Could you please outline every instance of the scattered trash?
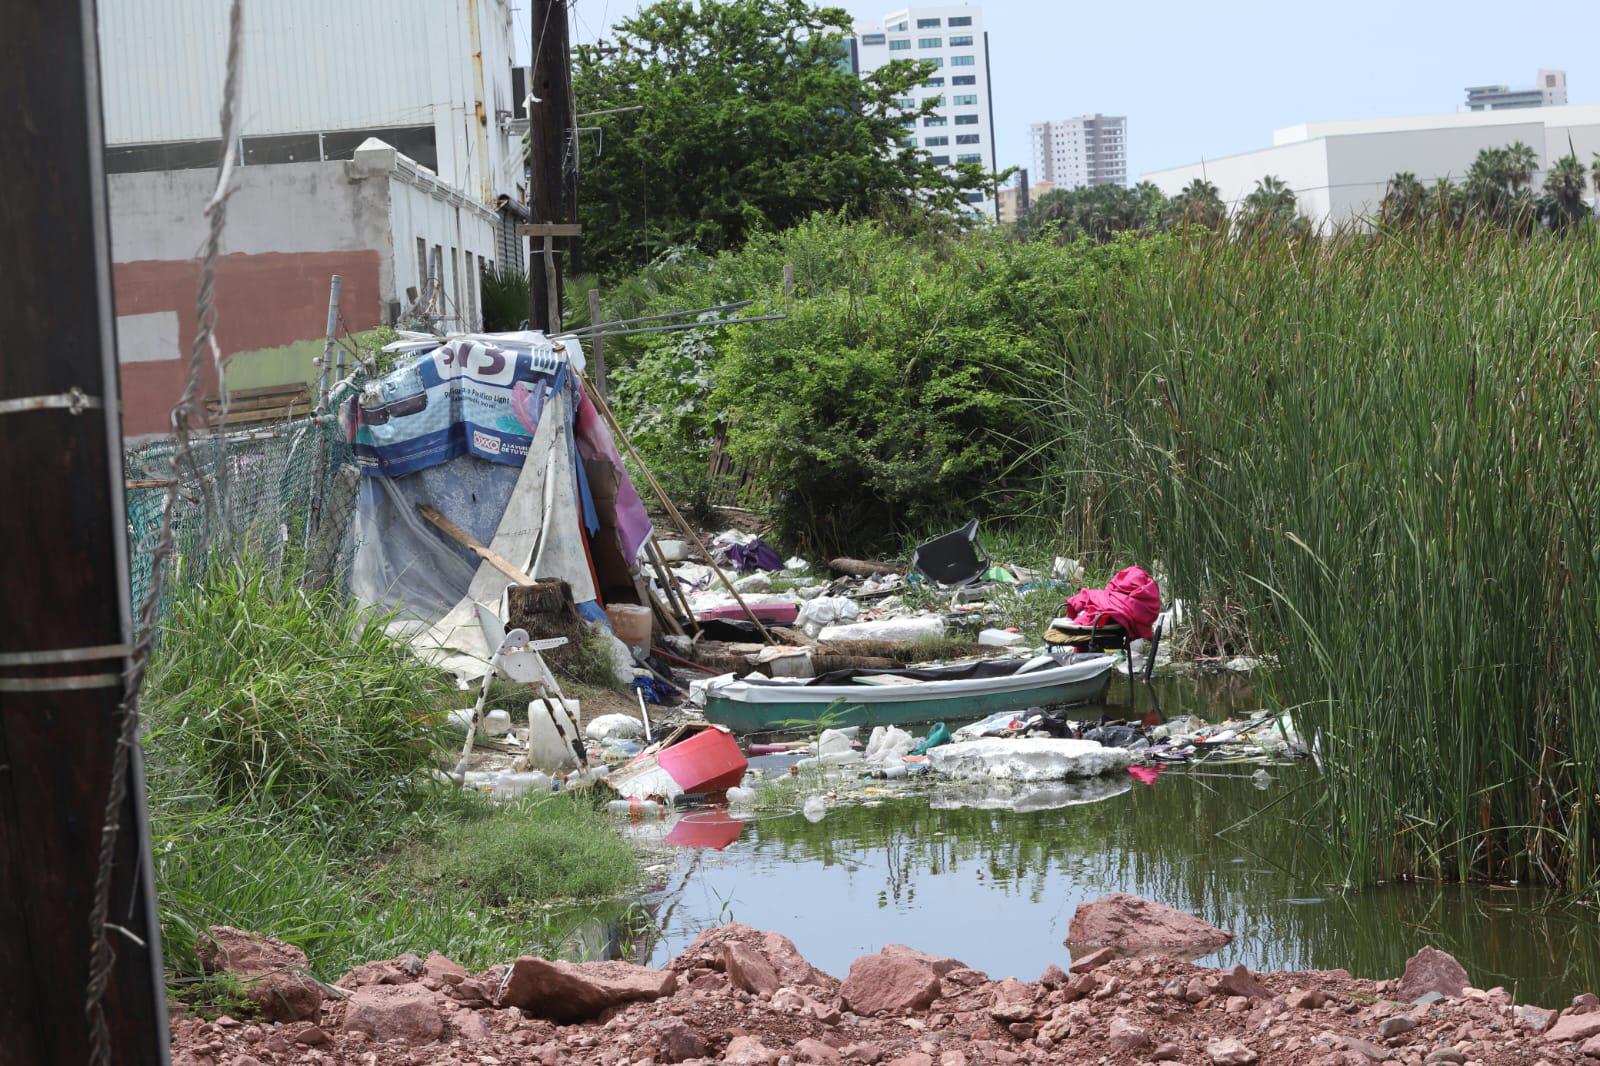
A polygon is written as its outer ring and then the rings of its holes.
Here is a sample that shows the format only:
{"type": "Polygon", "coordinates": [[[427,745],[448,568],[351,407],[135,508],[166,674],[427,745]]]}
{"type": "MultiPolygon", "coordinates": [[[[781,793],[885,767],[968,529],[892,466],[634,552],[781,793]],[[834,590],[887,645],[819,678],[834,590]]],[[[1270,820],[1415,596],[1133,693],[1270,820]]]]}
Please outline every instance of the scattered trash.
{"type": "Polygon", "coordinates": [[[994,647],[1009,647],[1024,643],[1026,639],[1022,633],[1012,630],[988,628],[981,631],[978,637],[978,643],[983,646],[994,647]]]}
{"type": "Polygon", "coordinates": [[[513,727],[510,713],[502,709],[488,711],[480,725],[485,734],[491,737],[501,737],[511,733],[513,727]]]}
{"type": "Polygon", "coordinates": [[[827,802],[819,795],[811,795],[805,802],[802,808],[802,814],[810,822],[815,823],[819,822],[825,817],[827,810],[827,802]]]}
{"type": "Polygon", "coordinates": [[[1273,780],[1272,776],[1264,769],[1257,769],[1251,776],[1252,785],[1259,790],[1266,790],[1270,788],[1273,780]]]}
{"type": "Polygon", "coordinates": [[[816,636],[823,641],[868,640],[891,641],[915,641],[942,638],[946,631],[945,621],[941,615],[926,615],[903,618],[889,618],[881,620],[830,625],[822,629],[816,636]]]}
{"type": "Polygon", "coordinates": [[[921,544],[914,551],[911,562],[912,569],[941,584],[948,585],[965,584],[973,580],[990,566],[990,561],[977,541],[978,519],[973,519],[959,529],[921,544]]]}
{"type": "Polygon", "coordinates": [[[859,616],[859,607],[854,600],[847,597],[819,595],[806,601],[799,607],[795,621],[809,636],[817,637],[824,628],[835,624],[851,622],[859,616]]]}
{"type": "Polygon", "coordinates": [[[599,716],[590,721],[585,728],[585,735],[596,741],[603,741],[609,739],[638,739],[644,736],[643,722],[631,715],[614,713],[599,716]]]}
{"type": "Polygon", "coordinates": [[[912,750],[912,755],[925,755],[933,749],[952,742],[954,737],[944,722],[939,722],[932,727],[925,739],[912,750]]]}
{"type": "Polygon", "coordinates": [[[996,738],[988,737],[938,747],[929,752],[929,763],[935,771],[954,777],[973,779],[992,778],[1028,782],[1061,780],[1110,774],[1126,769],[1133,761],[1132,754],[1122,749],[1105,747],[1094,741],[1046,738],[996,738]]]}
{"type": "Polygon", "coordinates": [[[655,545],[663,561],[668,564],[675,564],[682,563],[688,560],[690,553],[690,546],[687,541],[676,539],[658,540],[655,545]]]}
{"type": "Polygon", "coordinates": [[[767,592],[771,587],[772,580],[770,574],[763,570],[759,570],[746,576],[738,578],[733,581],[733,588],[741,593],[750,592],[767,592]]]}
{"type": "Polygon", "coordinates": [[[1128,767],[1128,774],[1145,785],[1153,785],[1161,773],[1163,768],[1159,765],[1155,766],[1136,765],[1128,767]]]}
{"type": "Polygon", "coordinates": [[[684,793],[720,794],[742,782],[749,763],[729,731],[721,726],[703,725],[684,725],[609,776],[608,784],[623,797],[670,799],[684,793]]]}
{"type": "Polygon", "coordinates": [[[638,819],[647,818],[662,818],[666,812],[662,804],[652,800],[625,799],[611,801],[606,805],[609,813],[638,819]]]}
{"type": "Polygon", "coordinates": [[[917,743],[916,739],[908,732],[895,726],[876,726],[870,735],[865,752],[865,761],[870,764],[884,764],[898,762],[907,754],[911,754],[917,743]]]}

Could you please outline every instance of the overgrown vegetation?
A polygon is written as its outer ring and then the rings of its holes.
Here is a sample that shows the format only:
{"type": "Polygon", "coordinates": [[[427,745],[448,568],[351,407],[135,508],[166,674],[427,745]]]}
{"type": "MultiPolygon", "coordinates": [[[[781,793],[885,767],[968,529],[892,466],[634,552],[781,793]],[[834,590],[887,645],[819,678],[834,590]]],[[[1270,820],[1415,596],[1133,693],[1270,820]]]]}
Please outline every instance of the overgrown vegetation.
{"type": "Polygon", "coordinates": [[[294,581],[245,562],[179,577],[146,695],[148,772],[163,936],[171,978],[182,995],[213,996],[215,983],[202,977],[192,946],[207,925],[229,924],[281,937],[305,949],[318,976],[331,980],[354,963],[408,951],[441,950],[468,966],[484,965],[544,942],[550,927],[535,906],[574,891],[603,896],[627,886],[637,874],[625,845],[577,801],[487,814],[479,803],[430,777],[441,711],[459,701],[441,677],[384,634],[382,622],[335,592],[307,591],[294,581]],[[499,907],[503,892],[488,898],[480,881],[422,884],[413,865],[388,861],[399,848],[459,850],[470,843],[536,842],[543,853],[563,852],[592,859],[579,874],[517,881],[518,907],[499,907]]]}
{"type": "Polygon", "coordinates": [[[1103,570],[1121,559],[1161,560],[1176,594],[1225,641],[1248,631],[1255,650],[1279,654],[1276,699],[1323,736],[1326,832],[1352,884],[1405,876],[1542,881],[1584,891],[1600,886],[1597,750],[1600,727],[1600,543],[1593,512],[1600,495],[1600,320],[1600,249],[1593,226],[1558,234],[1466,220],[1460,227],[1398,227],[1313,240],[1269,230],[1245,241],[1193,229],[1143,239],[1014,245],[996,237],[915,241],[868,224],[823,218],[678,272],[667,302],[750,300],[787,321],[702,336],[695,387],[671,372],[681,341],[650,340],[619,375],[618,398],[652,460],[703,480],[705,445],[716,433],[754,473],[781,535],[813,551],[895,549],[911,537],[977,512],[991,523],[1038,524],[1040,540],[1103,570]],[[647,412],[671,396],[673,419],[651,424],[647,412]],[[798,289],[782,296],[782,263],[795,263],[798,289]]]}

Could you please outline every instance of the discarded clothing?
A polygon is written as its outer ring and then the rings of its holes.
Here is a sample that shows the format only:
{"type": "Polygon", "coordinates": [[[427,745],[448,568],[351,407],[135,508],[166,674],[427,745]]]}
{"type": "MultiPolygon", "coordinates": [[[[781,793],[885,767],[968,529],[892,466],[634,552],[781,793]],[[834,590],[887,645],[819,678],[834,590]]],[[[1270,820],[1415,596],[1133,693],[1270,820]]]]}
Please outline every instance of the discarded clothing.
{"type": "Polygon", "coordinates": [[[742,572],[748,572],[758,570],[773,572],[780,571],[784,568],[784,563],[776,551],[758,537],[746,543],[727,545],[722,551],[729,565],[742,572]]]}
{"type": "Polygon", "coordinates": [[[1073,625],[1090,628],[1111,622],[1121,626],[1130,636],[1140,639],[1151,639],[1152,626],[1160,611],[1160,593],[1156,581],[1141,567],[1127,567],[1115,575],[1104,589],[1083,589],[1065,602],[1064,612],[1073,625]]]}

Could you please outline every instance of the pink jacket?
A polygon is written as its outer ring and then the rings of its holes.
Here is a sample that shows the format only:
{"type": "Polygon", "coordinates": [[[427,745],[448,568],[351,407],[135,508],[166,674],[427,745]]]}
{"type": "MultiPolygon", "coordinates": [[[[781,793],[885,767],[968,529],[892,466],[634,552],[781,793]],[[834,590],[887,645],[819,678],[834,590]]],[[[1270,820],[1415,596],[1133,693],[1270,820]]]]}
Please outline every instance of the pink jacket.
{"type": "Polygon", "coordinates": [[[1103,589],[1084,589],[1072,596],[1065,604],[1066,613],[1075,625],[1090,627],[1107,622],[1117,622],[1135,638],[1149,639],[1152,634],[1151,626],[1160,612],[1160,592],[1156,582],[1142,567],[1132,566],[1119,571],[1103,589]]]}

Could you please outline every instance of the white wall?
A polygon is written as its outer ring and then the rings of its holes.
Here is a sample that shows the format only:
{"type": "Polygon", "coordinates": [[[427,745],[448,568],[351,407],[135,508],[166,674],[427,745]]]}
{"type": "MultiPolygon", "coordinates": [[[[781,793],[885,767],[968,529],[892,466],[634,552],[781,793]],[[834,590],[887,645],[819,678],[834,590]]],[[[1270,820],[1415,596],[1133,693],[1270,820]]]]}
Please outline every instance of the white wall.
{"type": "MultiPolygon", "coordinates": [[[[501,128],[501,115],[512,111],[510,72],[512,59],[511,12],[508,0],[273,0],[245,5],[241,131],[246,136],[433,124],[441,176],[487,203],[499,192],[513,193],[522,179],[517,146],[501,128]]],[[[219,106],[225,67],[229,0],[99,0],[99,19],[106,141],[112,145],[214,139],[220,135],[219,106]]]]}
{"type": "Polygon", "coordinates": [[[1168,196],[1175,195],[1197,177],[1216,184],[1223,202],[1235,211],[1261,178],[1270,174],[1281,178],[1296,192],[1302,214],[1315,219],[1324,218],[1328,211],[1328,170],[1325,140],[1319,139],[1292,145],[1285,145],[1145,174],[1142,179],[1153,182],[1168,196]]]}

